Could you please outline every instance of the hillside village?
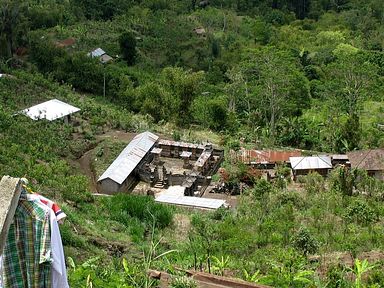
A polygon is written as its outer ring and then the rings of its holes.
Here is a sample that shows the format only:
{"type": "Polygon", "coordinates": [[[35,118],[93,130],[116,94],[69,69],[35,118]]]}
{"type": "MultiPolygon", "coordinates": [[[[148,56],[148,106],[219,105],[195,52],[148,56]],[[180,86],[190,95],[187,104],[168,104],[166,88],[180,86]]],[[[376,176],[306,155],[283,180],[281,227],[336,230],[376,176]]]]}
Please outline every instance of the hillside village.
{"type": "Polygon", "coordinates": [[[221,287],[384,288],[384,5],[382,0],[314,0],[308,1],[188,0],[91,0],[2,0],[0,7],[0,287],[106,288],[217,288],[221,287]]]}
{"type": "MultiPolygon", "coordinates": [[[[332,175],[332,170],[336,169],[344,172],[358,170],[365,171],[367,175],[383,181],[384,159],[384,149],[357,150],[343,154],[333,154],[313,153],[302,150],[256,150],[240,147],[237,151],[232,149],[224,153],[223,149],[208,142],[201,144],[163,139],[153,133],[148,131],[127,136],[126,140],[131,139],[113,161],[97,179],[95,195],[100,196],[115,195],[119,193],[146,195],[154,198],[156,202],[204,211],[220,209],[236,209],[240,197],[248,189],[252,189],[255,180],[250,181],[249,176],[272,183],[280,180],[288,190],[298,189],[297,183],[305,183],[305,178],[313,174],[326,179],[332,175]],[[238,187],[230,184],[228,171],[221,166],[224,161],[228,161],[234,165],[244,165],[248,176],[239,181],[238,187]]],[[[80,109],[61,101],[54,99],[19,111],[34,121],[44,119],[49,122],[58,121],[59,125],[75,125],[79,120],[77,115],[80,109]]],[[[215,285],[246,287],[268,287],[261,285],[252,286],[252,284],[233,279],[213,278],[209,275],[191,273],[201,287],[216,287],[215,285]]],[[[151,277],[161,279],[162,286],[167,287],[172,278],[169,274],[152,271],[151,277]]],[[[87,180],[92,183],[92,178],[87,180]]]]}

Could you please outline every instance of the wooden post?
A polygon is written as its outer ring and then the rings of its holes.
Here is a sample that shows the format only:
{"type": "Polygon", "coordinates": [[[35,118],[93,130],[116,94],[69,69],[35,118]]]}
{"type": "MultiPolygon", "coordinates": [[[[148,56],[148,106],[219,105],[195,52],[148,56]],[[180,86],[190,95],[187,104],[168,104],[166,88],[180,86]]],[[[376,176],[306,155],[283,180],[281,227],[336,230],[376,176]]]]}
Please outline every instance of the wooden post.
{"type": "Polygon", "coordinates": [[[13,178],[9,176],[5,176],[1,178],[0,187],[0,225],[1,229],[0,240],[0,252],[3,251],[7,237],[8,231],[13,219],[18,203],[21,191],[21,182],[19,178],[13,178]]]}

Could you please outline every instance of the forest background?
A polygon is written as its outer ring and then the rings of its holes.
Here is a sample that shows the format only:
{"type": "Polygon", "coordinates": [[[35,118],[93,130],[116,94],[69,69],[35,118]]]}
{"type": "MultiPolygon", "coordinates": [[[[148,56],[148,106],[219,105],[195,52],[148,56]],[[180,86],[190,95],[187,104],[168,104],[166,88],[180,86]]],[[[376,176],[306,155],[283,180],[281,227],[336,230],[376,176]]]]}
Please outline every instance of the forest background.
{"type": "MultiPolygon", "coordinates": [[[[72,260],[70,273],[73,286],[87,285],[87,279],[99,288],[108,283],[114,287],[129,287],[148,280],[138,267],[149,264],[142,259],[141,249],[148,252],[157,240],[151,237],[152,219],[156,219],[156,236],[175,226],[174,217],[187,214],[191,226],[181,244],[171,237],[155,247],[160,250],[179,249],[155,265],[169,271],[174,263],[188,269],[200,261],[207,270],[213,254],[217,258],[216,273],[227,273],[280,287],[312,287],[326,284],[330,287],[346,287],[356,280],[345,266],[336,266],[321,274],[317,266],[309,261],[308,254],[323,254],[349,251],[355,258],[361,253],[383,249],[383,209],[382,183],[365,176],[357,179],[352,193],[342,185],[340,170],[325,182],[314,174],[305,179],[301,191],[289,191],[278,183],[270,184],[254,179],[253,188],[241,196],[240,206],[235,212],[204,215],[156,205],[149,199],[126,195],[97,200],[90,194],[89,181],[73,163],[92,148],[100,159],[105,149],[117,153],[119,145],[102,140],[101,135],[112,130],[136,132],[148,129],[166,134],[177,139],[209,140],[235,150],[241,146],[253,148],[293,147],[321,153],[350,151],[356,149],[383,147],[384,79],[384,2],[380,0],[265,0],[213,0],[209,1],[145,0],[140,1],[96,0],[63,1],[45,0],[1,0],[0,5],[0,71],[11,76],[0,78],[0,173],[31,178],[34,188],[61,202],[70,216],[62,231],[67,254],[72,260]],[[14,115],[17,111],[51,98],[58,98],[81,108],[79,125],[75,126],[40,121],[36,122],[14,115]],[[86,55],[99,46],[115,59],[105,65],[86,55]],[[109,262],[104,266],[95,264],[106,255],[109,262]],[[133,259],[130,266],[121,264],[123,258],[133,259]],[[297,237],[304,237],[307,242],[300,246],[297,237]]],[[[364,279],[367,285],[383,284],[382,261],[374,267],[371,279],[364,279]]],[[[237,163],[224,163],[238,183],[244,176],[244,167],[237,163]]]]}

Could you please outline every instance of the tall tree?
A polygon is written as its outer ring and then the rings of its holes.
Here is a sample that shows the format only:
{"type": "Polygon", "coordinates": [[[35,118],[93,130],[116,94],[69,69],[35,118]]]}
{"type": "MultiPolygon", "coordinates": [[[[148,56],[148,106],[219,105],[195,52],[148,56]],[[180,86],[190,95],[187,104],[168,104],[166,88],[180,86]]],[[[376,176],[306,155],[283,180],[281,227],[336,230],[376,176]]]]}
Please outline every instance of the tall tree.
{"type": "Polygon", "coordinates": [[[176,67],[166,67],[162,72],[162,83],[165,88],[172,94],[174,103],[176,103],[177,111],[177,115],[176,120],[177,124],[181,125],[185,125],[190,123],[192,118],[190,108],[193,101],[198,94],[202,91],[202,87],[204,78],[204,72],[193,72],[176,67]]]}
{"type": "Polygon", "coordinates": [[[0,56],[5,57],[11,57],[16,48],[18,36],[23,32],[25,32],[26,28],[24,24],[26,23],[26,19],[24,15],[25,3],[19,0],[2,0],[0,6],[0,42],[2,42],[0,46],[1,50],[0,51],[0,56]],[[1,48],[3,46],[5,48],[1,48]]]}
{"type": "Polygon", "coordinates": [[[253,96],[258,101],[252,101],[259,106],[272,138],[275,138],[276,128],[277,124],[283,116],[297,116],[301,114],[301,110],[309,105],[309,87],[307,79],[299,69],[297,61],[291,56],[289,52],[277,50],[272,48],[264,48],[249,55],[248,59],[241,64],[244,65],[250,84],[253,96]]]}
{"type": "Polygon", "coordinates": [[[136,39],[133,33],[131,32],[124,32],[124,33],[120,35],[119,41],[120,47],[123,57],[126,61],[128,65],[132,65],[135,63],[136,57],[136,39]]]}
{"type": "Polygon", "coordinates": [[[364,99],[368,96],[369,90],[369,86],[374,82],[377,75],[378,67],[375,65],[366,61],[365,57],[360,52],[350,51],[344,51],[342,52],[338,52],[337,61],[327,66],[326,71],[331,90],[327,91],[333,95],[341,101],[343,110],[349,115],[358,114],[361,105],[364,99]]]}

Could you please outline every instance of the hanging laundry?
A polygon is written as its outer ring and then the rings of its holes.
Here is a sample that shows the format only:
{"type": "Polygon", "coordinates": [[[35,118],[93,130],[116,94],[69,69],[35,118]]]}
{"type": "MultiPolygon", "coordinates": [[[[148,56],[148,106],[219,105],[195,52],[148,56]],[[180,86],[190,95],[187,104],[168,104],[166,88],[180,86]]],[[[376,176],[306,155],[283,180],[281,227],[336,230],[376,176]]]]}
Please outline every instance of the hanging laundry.
{"type": "Polygon", "coordinates": [[[7,239],[3,253],[3,286],[9,288],[46,288],[51,287],[51,233],[50,216],[49,211],[44,209],[34,201],[20,200],[14,216],[13,222],[10,226],[7,239]]]}
{"type": "MultiPolygon", "coordinates": [[[[55,213],[59,210],[56,209],[54,210],[51,205],[52,201],[36,193],[32,194],[28,194],[26,198],[30,201],[36,201],[39,206],[43,209],[48,209],[50,214],[51,240],[52,264],[52,288],[69,288],[66,269],[64,253],[60,231],[58,223],[57,216],[58,214],[60,220],[66,216],[63,212],[59,214],[55,213]]],[[[61,211],[59,207],[55,204],[56,207],[61,211]]]]}
{"type": "Polygon", "coordinates": [[[3,273],[3,266],[2,261],[2,257],[0,254],[0,288],[3,288],[3,283],[2,279],[3,275],[2,277],[3,273]]]}
{"type": "Polygon", "coordinates": [[[58,205],[49,199],[37,193],[32,194],[35,195],[38,200],[47,206],[52,209],[55,214],[56,220],[60,222],[63,219],[67,216],[60,208],[58,205]]]}

